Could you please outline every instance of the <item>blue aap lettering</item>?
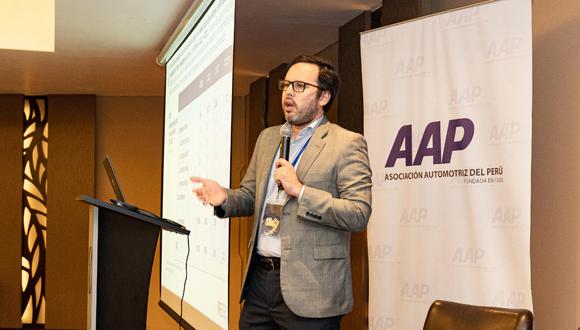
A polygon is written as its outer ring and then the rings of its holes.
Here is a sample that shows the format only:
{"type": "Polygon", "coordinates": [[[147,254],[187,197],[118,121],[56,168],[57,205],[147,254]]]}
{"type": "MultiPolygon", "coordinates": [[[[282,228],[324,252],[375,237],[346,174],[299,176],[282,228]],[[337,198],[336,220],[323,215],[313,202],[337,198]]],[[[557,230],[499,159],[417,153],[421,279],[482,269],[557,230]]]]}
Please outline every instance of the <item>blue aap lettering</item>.
{"type": "Polygon", "coordinates": [[[483,249],[477,248],[466,248],[458,247],[455,252],[452,259],[452,263],[461,264],[468,264],[475,265],[479,263],[483,258],[485,254],[483,249]]]}
{"type": "Polygon", "coordinates": [[[406,125],[401,127],[398,132],[388,157],[385,167],[393,167],[398,158],[405,159],[405,166],[416,166],[421,165],[424,157],[429,156],[433,158],[433,164],[446,164],[451,162],[452,152],[467,149],[473,138],[475,129],[473,121],[467,118],[449,120],[444,144],[444,148],[441,147],[441,121],[430,122],[426,127],[416,154],[414,160],[412,152],[412,125],[406,125]],[[456,133],[460,127],[463,131],[463,135],[460,139],[456,140],[456,133]]]}

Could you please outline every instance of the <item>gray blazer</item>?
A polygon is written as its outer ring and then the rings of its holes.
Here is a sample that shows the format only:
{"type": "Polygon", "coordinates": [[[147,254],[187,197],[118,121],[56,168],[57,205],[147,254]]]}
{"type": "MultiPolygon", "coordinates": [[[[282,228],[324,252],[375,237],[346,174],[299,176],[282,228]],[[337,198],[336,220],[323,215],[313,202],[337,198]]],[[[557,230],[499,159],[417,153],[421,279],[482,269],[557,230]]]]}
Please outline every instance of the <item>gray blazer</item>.
{"type": "MultiPolygon", "coordinates": [[[[303,317],[327,317],[349,313],[353,305],[350,254],[350,243],[351,231],[363,231],[371,214],[371,175],[366,142],[363,136],[344,129],[323,119],[305,150],[297,169],[298,179],[306,186],[300,202],[291,197],[283,207],[280,226],[281,246],[281,289],[284,300],[293,313],[303,317]]],[[[248,216],[254,215],[253,235],[250,242],[249,261],[245,271],[241,300],[245,297],[249,269],[255,256],[254,249],[261,207],[264,201],[272,163],[277,154],[280,138],[280,125],[263,130],[258,139],[247,171],[239,189],[227,190],[228,199],[224,206],[216,208],[216,215],[223,217],[248,216]]]]}

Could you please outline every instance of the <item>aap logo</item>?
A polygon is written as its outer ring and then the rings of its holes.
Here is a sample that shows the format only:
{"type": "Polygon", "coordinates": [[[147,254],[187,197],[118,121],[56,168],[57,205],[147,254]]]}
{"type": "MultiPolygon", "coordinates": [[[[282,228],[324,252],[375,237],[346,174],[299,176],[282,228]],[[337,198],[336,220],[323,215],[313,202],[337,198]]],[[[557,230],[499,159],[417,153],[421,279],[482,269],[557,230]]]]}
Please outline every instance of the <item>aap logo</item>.
{"type": "Polygon", "coordinates": [[[392,255],[393,247],[390,245],[382,244],[378,244],[380,245],[369,245],[368,251],[370,260],[381,261],[392,255]]]}
{"type": "Polygon", "coordinates": [[[388,103],[387,99],[383,99],[378,101],[370,102],[364,104],[364,112],[365,118],[374,118],[381,117],[386,115],[388,110],[388,103]]]}
{"type": "Polygon", "coordinates": [[[510,57],[516,54],[518,50],[522,47],[522,38],[518,37],[510,37],[512,38],[507,38],[500,41],[495,41],[490,44],[487,49],[486,57],[488,61],[510,57]]]}
{"type": "Polygon", "coordinates": [[[426,127],[417,151],[415,157],[413,157],[412,125],[406,125],[401,127],[398,132],[386,162],[385,168],[394,167],[396,161],[401,158],[405,160],[405,166],[417,166],[422,164],[423,158],[427,156],[432,157],[434,164],[447,164],[451,162],[452,152],[466,149],[471,142],[474,135],[474,122],[467,118],[449,120],[443,148],[442,147],[441,121],[430,122],[426,127]],[[460,139],[456,139],[457,132],[460,128],[463,132],[463,136],[460,139]]]}
{"type": "Polygon", "coordinates": [[[497,306],[501,306],[509,308],[522,308],[526,301],[526,297],[524,293],[520,291],[514,290],[499,290],[496,294],[492,303],[497,306]]]}
{"type": "Polygon", "coordinates": [[[424,283],[405,283],[401,290],[401,298],[411,300],[423,300],[427,297],[430,292],[430,286],[424,283]]]}
{"type": "Polygon", "coordinates": [[[396,324],[394,318],[392,317],[384,316],[380,316],[378,317],[370,317],[369,320],[369,329],[375,330],[379,330],[394,329],[396,324]]]}
{"type": "Polygon", "coordinates": [[[363,34],[361,37],[361,43],[363,48],[376,46],[386,44],[391,42],[391,38],[389,32],[385,30],[378,30],[371,33],[363,34]]]}
{"type": "Polygon", "coordinates": [[[400,224],[404,226],[417,226],[423,224],[427,218],[428,214],[427,208],[405,208],[402,213],[400,220],[400,224]]]}
{"type": "Polygon", "coordinates": [[[399,77],[405,76],[409,76],[417,74],[424,72],[423,66],[425,61],[424,56],[417,56],[415,57],[409,57],[411,58],[401,60],[398,62],[394,72],[394,76],[399,77]]]}
{"type": "Polygon", "coordinates": [[[489,139],[491,143],[499,143],[508,142],[513,140],[517,137],[520,132],[522,128],[520,122],[505,122],[492,126],[489,139]]]}
{"type": "Polygon", "coordinates": [[[521,209],[516,207],[498,207],[495,211],[491,221],[493,225],[500,226],[515,226],[519,224],[522,214],[521,209]]]}
{"type": "Polygon", "coordinates": [[[474,7],[468,9],[451,12],[450,14],[442,16],[442,26],[445,28],[453,28],[462,26],[469,25],[476,22],[479,16],[479,7],[474,7]]]}
{"type": "Polygon", "coordinates": [[[481,86],[470,86],[462,89],[456,88],[452,89],[449,99],[449,107],[456,107],[476,104],[481,98],[482,94],[482,90],[481,86]]]}
{"type": "Polygon", "coordinates": [[[485,251],[480,248],[468,248],[458,247],[455,252],[452,258],[452,264],[463,265],[477,266],[481,264],[481,262],[485,255],[485,251]]]}

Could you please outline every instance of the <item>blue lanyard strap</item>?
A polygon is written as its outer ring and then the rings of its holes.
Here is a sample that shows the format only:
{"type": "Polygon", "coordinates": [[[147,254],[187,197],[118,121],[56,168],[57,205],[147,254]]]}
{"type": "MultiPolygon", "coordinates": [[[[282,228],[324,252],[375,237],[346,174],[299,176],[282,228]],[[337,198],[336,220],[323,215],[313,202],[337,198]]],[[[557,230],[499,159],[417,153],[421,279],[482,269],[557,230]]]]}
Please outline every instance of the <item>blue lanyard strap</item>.
{"type": "Polygon", "coordinates": [[[311,138],[311,136],[302,147],[291,163],[293,167],[296,167],[296,165],[302,154],[306,148],[311,138]]]}

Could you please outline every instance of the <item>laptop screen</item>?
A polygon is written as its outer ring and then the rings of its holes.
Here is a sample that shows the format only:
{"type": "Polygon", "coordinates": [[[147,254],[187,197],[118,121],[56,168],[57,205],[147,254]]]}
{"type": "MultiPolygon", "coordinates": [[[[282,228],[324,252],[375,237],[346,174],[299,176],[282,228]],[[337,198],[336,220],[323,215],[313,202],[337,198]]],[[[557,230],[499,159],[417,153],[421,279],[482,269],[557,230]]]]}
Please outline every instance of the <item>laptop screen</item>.
{"type": "Polygon", "coordinates": [[[125,203],[126,201],[118,180],[112,163],[110,157],[106,155],[104,160],[103,161],[103,165],[106,171],[109,181],[110,182],[115,194],[116,198],[119,202],[125,203]]]}

